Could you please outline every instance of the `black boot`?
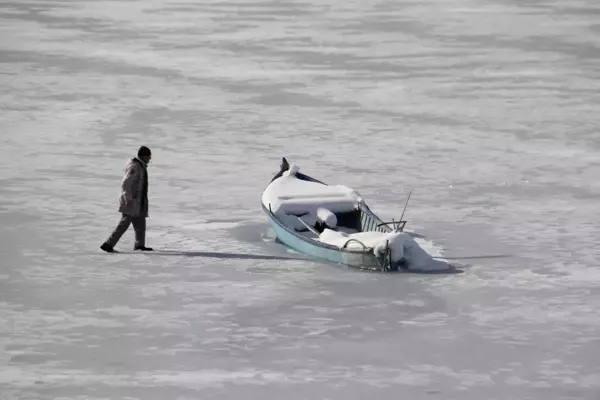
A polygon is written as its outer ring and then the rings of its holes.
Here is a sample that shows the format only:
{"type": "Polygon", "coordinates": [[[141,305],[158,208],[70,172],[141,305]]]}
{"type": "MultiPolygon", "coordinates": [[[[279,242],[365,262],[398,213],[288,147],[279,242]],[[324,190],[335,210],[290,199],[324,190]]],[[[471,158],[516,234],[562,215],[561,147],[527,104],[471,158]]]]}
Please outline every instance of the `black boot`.
{"type": "Polygon", "coordinates": [[[134,251],[140,250],[143,251],[153,251],[153,249],[149,247],[143,246],[135,246],[134,249],[134,251]]]}
{"type": "Polygon", "coordinates": [[[110,253],[114,253],[116,252],[113,247],[106,243],[104,243],[99,247],[104,251],[110,253]]]}

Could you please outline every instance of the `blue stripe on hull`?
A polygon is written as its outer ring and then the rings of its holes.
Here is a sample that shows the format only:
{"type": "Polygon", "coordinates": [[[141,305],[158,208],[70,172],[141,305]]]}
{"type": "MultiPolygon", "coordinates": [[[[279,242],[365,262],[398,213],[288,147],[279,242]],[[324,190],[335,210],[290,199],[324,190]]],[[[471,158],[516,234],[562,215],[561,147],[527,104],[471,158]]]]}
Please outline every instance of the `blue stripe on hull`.
{"type": "MultiPolygon", "coordinates": [[[[343,258],[341,252],[337,250],[320,247],[307,241],[297,237],[281,227],[278,223],[269,218],[270,223],[273,228],[278,239],[291,248],[299,252],[336,263],[343,263],[343,258]]],[[[309,239],[307,239],[313,241],[315,240],[309,239]]]]}
{"type": "Polygon", "coordinates": [[[352,251],[343,251],[336,247],[327,245],[309,238],[304,237],[291,232],[279,224],[265,208],[264,210],[268,217],[270,223],[275,232],[277,238],[283,243],[289,247],[301,253],[323,260],[352,267],[375,270],[381,270],[382,268],[372,252],[352,251]]]}

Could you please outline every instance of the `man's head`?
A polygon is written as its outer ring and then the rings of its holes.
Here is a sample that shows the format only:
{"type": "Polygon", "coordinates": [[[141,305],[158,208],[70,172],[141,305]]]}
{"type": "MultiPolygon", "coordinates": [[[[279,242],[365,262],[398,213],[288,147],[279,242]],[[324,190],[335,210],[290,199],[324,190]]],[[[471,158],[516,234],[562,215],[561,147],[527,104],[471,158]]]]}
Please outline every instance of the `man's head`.
{"type": "Polygon", "coordinates": [[[137,155],[139,159],[143,161],[144,163],[148,164],[151,159],[151,152],[149,148],[145,146],[141,146],[138,151],[137,155]]]}

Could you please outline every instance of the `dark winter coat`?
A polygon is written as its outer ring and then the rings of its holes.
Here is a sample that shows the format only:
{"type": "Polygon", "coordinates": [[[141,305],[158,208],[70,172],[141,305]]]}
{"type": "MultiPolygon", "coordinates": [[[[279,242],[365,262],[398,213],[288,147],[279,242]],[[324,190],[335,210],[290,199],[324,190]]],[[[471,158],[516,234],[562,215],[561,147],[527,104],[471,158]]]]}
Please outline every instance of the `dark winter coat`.
{"type": "Polygon", "coordinates": [[[132,217],[148,217],[148,182],[147,165],[137,157],[132,159],[127,163],[124,176],[121,183],[121,193],[119,199],[119,212],[132,217]],[[128,199],[132,202],[129,208],[126,206],[128,199]]]}

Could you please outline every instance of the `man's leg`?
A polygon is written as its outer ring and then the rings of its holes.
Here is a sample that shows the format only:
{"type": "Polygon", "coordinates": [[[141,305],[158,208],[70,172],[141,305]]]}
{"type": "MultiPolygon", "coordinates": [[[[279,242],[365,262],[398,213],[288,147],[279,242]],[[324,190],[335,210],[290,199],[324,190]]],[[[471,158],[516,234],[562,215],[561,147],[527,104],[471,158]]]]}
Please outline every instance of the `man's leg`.
{"type": "Polygon", "coordinates": [[[135,233],[135,242],[134,249],[147,250],[153,250],[145,246],[146,224],[146,217],[139,217],[132,220],[135,233]]]}
{"type": "Polygon", "coordinates": [[[107,240],[103,243],[101,247],[103,250],[111,252],[122,236],[126,232],[130,225],[132,221],[132,217],[123,214],[118,224],[113,231],[107,240]]]}

